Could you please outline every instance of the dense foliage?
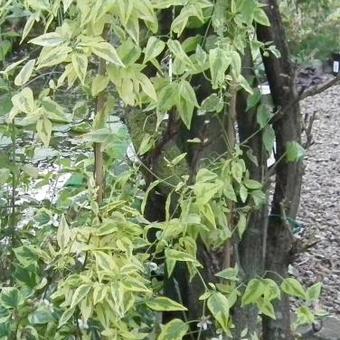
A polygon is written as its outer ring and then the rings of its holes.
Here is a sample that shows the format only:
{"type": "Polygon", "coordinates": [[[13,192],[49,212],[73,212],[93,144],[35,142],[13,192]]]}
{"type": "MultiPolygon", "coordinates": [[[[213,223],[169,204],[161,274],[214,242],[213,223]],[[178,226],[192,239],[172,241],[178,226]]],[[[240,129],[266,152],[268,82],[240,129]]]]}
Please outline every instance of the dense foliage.
{"type": "Polygon", "coordinates": [[[281,8],[286,24],[290,45],[292,52],[299,62],[309,62],[314,59],[320,59],[325,62],[331,57],[332,53],[338,53],[340,42],[339,38],[340,28],[340,2],[337,0],[311,1],[283,0],[281,3],[281,8]]]}
{"type": "MultiPolygon", "coordinates": [[[[235,94],[242,89],[248,93],[248,110],[258,107],[257,119],[267,157],[272,153],[275,137],[271,121],[273,109],[262,99],[255,83],[242,75],[242,59],[249,44],[254,55],[279,53],[271,43],[264,44],[257,40],[255,26],[270,24],[262,5],[258,1],[160,0],[78,0],[49,1],[45,0],[0,0],[0,101],[0,215],[0,279],[0,339],[7,339],[145,339],[181,339],[188,334],[198,339],[209,328],[209,337],[231,336],[234,329],[233,310],[238,302],[244,307],[256,306],[259,314],[275,319],[274,301],[286,294],[300,299],[296,325],[314,323],[313,305],[320,295],[320,283],[306,289],[294,278],[280,278],[280,284],[262,275],[245,282],[236,264],[214,273],[219,283],[207,282],[201,272],[205,270],[197,257],[198,242],[203,242],[208,249],[219,249],[232,239],[240,240],[245,232],[249,215],[267,204],[267,185],[251,178],[244,158],[256,164],[258,160],[235,141],[227,140],[228,147],[224,152],[204,161],[193,174],[188,167],[188,153],[179,153],[175,146],[170,146],[153,169],[146,164],[147,158],[162,143],[161,136],[171,118],[189,130],[194,123],[194,116],[215,117],[221,112],[233,113],[235,94]],[[164,295],[164,280],[171,276],[178,262],[186,264],[191,278],[199,279],[204,292],[197,302],[202,304],[201,319],[187,321],[185,305],[164,295]],[[144,215],[149,195],[155,189],[167,193],[165,221],[150,221],[144,215]],[[201,100],[197,97],[196,76],[201,76],[209,83],[211,95],[201,100]],[[184,319],[175,318],[160,327],[161,312],[181,312],[184,319]],[[186,29],[202,29],[199,35],[186,37],[186,29]],[[130,111],[139,111],[138,119],[132,122],[127,118],[130,111]],[[164,29],[164,11],[171,21],[164,29]],[[42,190],[46,193],[43,198],[38,197],[42,190]]],[[[304,155],[301,146],[292,140],[284,156],[287,162],[296,162],[304,155]]],[[[200,146],[210,141],[189,137],[183,143],[200,146]]],[[[242,334],[245,339],[257,339],[245,329],[242,334]]]]}

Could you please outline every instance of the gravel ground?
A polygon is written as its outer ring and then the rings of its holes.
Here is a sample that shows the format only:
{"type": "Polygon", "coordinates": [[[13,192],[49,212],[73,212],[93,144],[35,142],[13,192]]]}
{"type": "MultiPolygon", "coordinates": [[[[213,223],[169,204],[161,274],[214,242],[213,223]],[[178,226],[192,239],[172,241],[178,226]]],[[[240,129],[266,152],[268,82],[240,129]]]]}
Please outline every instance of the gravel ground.
{"type": "Polygon", "coordinates": [[[305,173],[302,191],[300,210],[298,219],[306,226],[304,237],[311,243],[316,242],[307,252],[298,257],[294,266],[297,275],[308,285],[322,280],[324,287],[321,302],[321,306],[334,315],[340,316],[340,85],[331,88],[321,94],[308,98],[301,103],[302,113],[312,116],[316,111],[316,117],[312,131],[314,143],[308,150],[305,159],[305,173]]]}

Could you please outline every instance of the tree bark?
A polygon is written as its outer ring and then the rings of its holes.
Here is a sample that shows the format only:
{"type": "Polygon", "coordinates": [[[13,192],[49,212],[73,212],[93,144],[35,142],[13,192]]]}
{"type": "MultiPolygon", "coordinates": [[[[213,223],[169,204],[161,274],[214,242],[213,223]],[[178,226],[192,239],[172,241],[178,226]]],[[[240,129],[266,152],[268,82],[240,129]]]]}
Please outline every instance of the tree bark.
{"type": "MultiPolygon", "coordinates": [[[[267,206],[252,212],[249,219],[247,228],[237,248],[238,254],[238,264],[241,270],[242,279],[245,283],[252,279],[263,275],[264,265],[265,242],[268,211],[267,206]]],[[[246,153],[249,149],[257,159],[258,165],[254,164],[247,156],[244,156],[251,178],[262,183],[264,180],[266,172],[266,155],[262,140],[262,133],[258,131],[260,127],[257,122],[257,107],[251,109],[247,112],[247,100],[248,94],[244,91],[240,91],[238,95],[237,106],[237,116],[238,130],[240,143],[244,143],[243,151],[246,153]]],[[[234,312],[234,321],[236,328],[234,336],[237,339],[241,338],[241,333],[244,329],[248,329],[248,335],[253,334],[257,332],[257,320],[258,312],[257,308],[252,306],[241,308],[239,302],[234,312]]],[[[255,86],[258,84],[254,72],[254,66],[250,49],[248,48],[243,59],[243,76],[255,86]]]]}
{"type": "MultiPolygon", "coordinates": [[[[276,144],[277,148],[276,157],[277,162],[276,171],[276,181],[268,228],[265,269],[269,277],[280,283],[280,277],[287,277],[293,238],[285,216],[295,219],[298,210],[302,178],[302,162],[290,163],[286,162],[284,156],[288,142],[296,141],[300,143],[301,132],[299,104],[296,100],[297,95],[295,90],[294,77],[294,71],[289,58],[289,51],[277,1],[273,0],[263,0],[266,12],[271,22],[271,27],[259,26],[257,30],[258,37],[261,42],[273,41],[281,54],[281,58],[277,58],[273,55],[263,56],[263,60],[274,104],[276,110],[283,110],[284,114],[273,124],[276,136],[276,144]],[[288,111],[284,109],[291,104],[288,111]]],[[[290,324],[290,313],[288,297],[284,295],[275,305],[277,320],[263,317],[263,340],[288,339],[293,339],[290,324]]]]}

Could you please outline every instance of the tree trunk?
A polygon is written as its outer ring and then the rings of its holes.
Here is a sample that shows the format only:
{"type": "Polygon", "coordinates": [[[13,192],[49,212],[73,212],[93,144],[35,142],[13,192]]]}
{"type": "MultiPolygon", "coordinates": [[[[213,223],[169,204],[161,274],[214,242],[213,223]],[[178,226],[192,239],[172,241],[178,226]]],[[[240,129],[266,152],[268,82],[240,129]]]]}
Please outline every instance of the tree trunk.
{"type": "MultiPolygon", "coordinates": [[[[255,211],[254,210],[249,219],[247,228],[238,246],[238,264],[241,269],[242,277],[242,281],[247,282],[256,277],[263,275],[265,246],[265,241],[267,222],[267,207],[263,208],[255,211]]],[[[262,133],[258,131],[260,127],[257,122],[257,107],[246,111],[248,94],[243,91],[238,94],[237,114],[238,130],[240,143],[244,143],[244,152],[251,150],[253,154],[257,159],[258,165],[255,164],[245,156],[245,160],[252,179],[256,180],[262,183],[264,180],[266,172],[266,154],[262,140],[262,133]]],[[[250,306],[247,308],[241,307],[239,303],[234,312],[234,322],[236,327],[235,336],[236,339],[241,338],[241,333],[244,329],[248,329],[248,335],[253,334],[257,332],[257,321],[258,311],[256,307],[250,306]]],[[[254,73],[254,66],[250,50],[248,47],[243,62],[243,76],[250,81],[254,78],[254,86],[258,85],[254,73]]]]}
{"type": "MultiPolygon", "coordinates": [[[[268,228],[265,268],[270,278],[280,283],[280,277],[287,277],[293,238],[285,216],[295,219],[298,210],[302,177],[302,162],[290,163],[286,162],[284,155],[288,143],[293,141],[300,142],[301,133],[300,120],[300,109],[296,97],[293,68],[290,62],[287,42],[277,2],[276,0],[264,0],[265,8],[271,23],[271,27],[259,26],[257,31],[259,40],[263,42],[273,41],[276,47],[281,53],[281,59],[272,55],[263,57],[263,59],[275,109],[280,112],[273,125],[275,131],[277,148],[276,157],[277,162],[276,169],[276,179],[275,188],[268,228]]],[[[275,305],[277,321],[266,317],[263,320],[263,339],[267,340],[284,339],[292,339],[290,320],[289,300],[287,296],[283,296],[275,305]]]]}

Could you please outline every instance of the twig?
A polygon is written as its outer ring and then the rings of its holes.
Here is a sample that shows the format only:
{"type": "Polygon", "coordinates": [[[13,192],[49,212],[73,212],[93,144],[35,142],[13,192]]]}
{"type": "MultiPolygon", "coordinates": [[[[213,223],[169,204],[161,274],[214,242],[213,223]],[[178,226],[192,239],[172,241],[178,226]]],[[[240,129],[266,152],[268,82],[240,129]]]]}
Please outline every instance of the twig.
{"type": "Polygon", "coordinates": [[[306,135],[306,139],[307,139],[303,146],[305,150],[306,149],[307,149],[314,143],[313,140],[312,130],[314,122],[316,118],[316,111],[314,111],[312,116],[309,120],[308,122],[308,126],[306,126],[307,124],[307,118],[305,119],[305,123],[304,130],[306,135]]]}
{"type": "Polygon", "coordinates": [[[298,98],[299,102],[300,101],[307,98],[308,97],[316,95],[321,93],[340,82],[340,75],[325,83],[320,86],[316,86],[312,88],[307,91],[303,92],[298,98]]]}
{"type": "Polygon", "coordinates": [[[273,123],[277,121],[283,117],[293,106],[298,104],[301,101],[307,98],[321,93],[340,82],[340,75],[338,75],[338,76],[320,86],[316,86],[304,92],[298,96],[286,106],[281,108],[277,113],[271,120],[270,123],[273,123]]]}

